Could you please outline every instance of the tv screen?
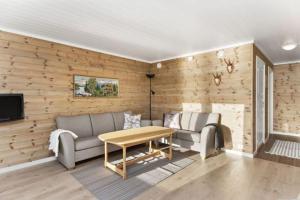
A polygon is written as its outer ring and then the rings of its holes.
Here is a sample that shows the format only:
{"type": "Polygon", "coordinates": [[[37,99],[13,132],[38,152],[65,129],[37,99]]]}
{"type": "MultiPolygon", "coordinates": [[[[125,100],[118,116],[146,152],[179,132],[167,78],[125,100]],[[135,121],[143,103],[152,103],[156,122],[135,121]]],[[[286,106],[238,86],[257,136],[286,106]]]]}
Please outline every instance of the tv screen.
{"type": "Polygon", "coordinates": [[[0,94],[0,122],[10,121],[13,120],[24,119],[24,107],[23,94],[0,94]]]}

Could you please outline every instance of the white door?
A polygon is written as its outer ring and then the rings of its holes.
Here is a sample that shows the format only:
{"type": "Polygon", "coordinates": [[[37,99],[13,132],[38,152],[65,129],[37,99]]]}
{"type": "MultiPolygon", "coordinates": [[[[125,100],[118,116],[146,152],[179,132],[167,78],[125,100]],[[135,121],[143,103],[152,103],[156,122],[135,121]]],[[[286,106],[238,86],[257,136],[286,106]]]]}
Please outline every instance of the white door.
{"type": "Polygon", "coordinates": [[[256,151],[264,141],[265,133],[265,64],[261,58],[257,57],[256,58],[256,151]]]}

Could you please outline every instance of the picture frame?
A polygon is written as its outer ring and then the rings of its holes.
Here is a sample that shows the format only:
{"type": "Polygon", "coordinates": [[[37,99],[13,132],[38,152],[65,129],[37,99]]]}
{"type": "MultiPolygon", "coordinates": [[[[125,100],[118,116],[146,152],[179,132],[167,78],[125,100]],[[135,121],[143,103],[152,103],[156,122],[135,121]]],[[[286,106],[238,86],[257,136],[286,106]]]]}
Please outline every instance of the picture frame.
{"type": "Polygon", "coordinates": [[[81,75],[74,75],[73,78],[74,82],[73,87],[73,93],[74,97],[118,97],[119,95],[119,80],[117,79],[104,77],[100,77],[81,75]]]}

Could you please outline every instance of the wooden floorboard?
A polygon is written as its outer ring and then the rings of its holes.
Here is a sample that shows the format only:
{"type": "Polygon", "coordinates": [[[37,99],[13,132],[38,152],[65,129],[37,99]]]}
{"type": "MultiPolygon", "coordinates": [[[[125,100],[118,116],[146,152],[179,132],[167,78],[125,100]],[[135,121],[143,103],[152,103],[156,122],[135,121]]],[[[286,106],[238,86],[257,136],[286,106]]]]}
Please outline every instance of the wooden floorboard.
{"type": "Polygon", "coordinates": [[[263,145],[259,150],[256,156],[254,157],[258,158],[271,161],[285,164],[293,166],[300,167],[300,159],[296,159],[282,156],[277,155],[273,155],[268,153],[265,153],[270,150],[275,140],[283,140],[287,141],[300,142],[300,137],[289,136],[276,134],[270,134],[270,137],[266,144],[263,145]]]}
{"type": "MultiPolygon", "coordinates": [[[[196,160],[192,164],[134,198],[147,200],[152,199],[190,199],[246,199],[296,199],[300,193],[300,168],[296,167],[260,159],[245,158],[222,153],[203,161],[198,154],[190,154],[190,158],[196,160]]],[[[77,165],[76,169],[68,171],[56,161],[6,174],[0,175],[0,199],[10,200],[15,199],[94,199],[96,198],[70,174],[77,170],[88,169],[92,166],[97,165],[103,161],[103,156],[86,162],[82,162],[77,165]]]]}

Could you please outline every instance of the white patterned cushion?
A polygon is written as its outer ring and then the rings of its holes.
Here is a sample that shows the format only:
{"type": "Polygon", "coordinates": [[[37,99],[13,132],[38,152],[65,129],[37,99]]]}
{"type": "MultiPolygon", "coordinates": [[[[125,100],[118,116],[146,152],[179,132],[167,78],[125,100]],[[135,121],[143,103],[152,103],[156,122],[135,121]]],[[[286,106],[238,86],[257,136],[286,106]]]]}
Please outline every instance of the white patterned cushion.
{"type": "Polygon", "coordinates": [[[141,114],[136,115],[132,115],[127,113],[124,113],[125,120],[124,125],[124,129],[139,128],[141,127],[141,114]]]}
{"type": "Polygon", "coordinates": [[[164,127],[172,128],[176,129],[180,129],[180,113],[166,113],[164,119],[164,127]]]}

